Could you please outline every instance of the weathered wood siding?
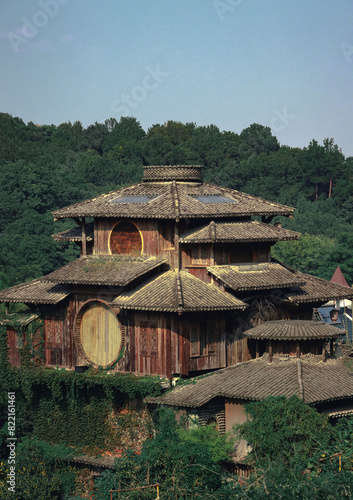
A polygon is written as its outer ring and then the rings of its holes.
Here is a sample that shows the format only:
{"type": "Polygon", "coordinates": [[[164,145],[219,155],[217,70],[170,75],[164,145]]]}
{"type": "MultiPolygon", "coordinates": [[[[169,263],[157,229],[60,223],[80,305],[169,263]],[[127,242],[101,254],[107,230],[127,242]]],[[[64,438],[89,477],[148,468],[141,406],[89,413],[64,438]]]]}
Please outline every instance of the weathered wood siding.
{"type": "Polygon", "coordinates": [[[269,262],[270,260],[270,245],[266,243],[259,244],[255,243],[249,244],[235,243],[233,244],[215,244],[214,249],[214,265],[226,265],[234,263],[269,262]]]}
{"type": "Polygon", "coordinates": [[[132,313],[127,323],[127,337],[126,341],[127,347],[122,358],[117,365],[116,369],[119,371],[131,371],[140,374],[150,374],[170,377],[173,372],[173,365],[170,358],[171,334],[171,319],[170,315],[143,313],[141,312],[132,313]]]}
{"type": "MultiPolygon", "coordinates": [[[[142,239],[142,245],[139,253],[148,256],[160,256],[166,258],[172,267],[174,267],[174,223],[170,221],[162,221],[142,219],[133,220],[134,227],[136,227],[142,239]]],[[[112,232],[117,223],[122,221],[121,219],[103,218],[96,218],[94,225],[94,255],[110,255],[122,249],[125,253],[129,251],[129,247],[127,243],[114,245],[112,249],[110,240],[112,232]]],[[[132,256],[136,254],[137,243],[135,233],[134,238],[135,244],[131,252],[132,256]]],[[[124,234],[120,235],[116,235],[116,242],[120,238],[124,239],[124,234]]],[[[126,232],[125,239],[128,239],[128,232],[126,232]]],[[[133,222],[125,221],[131,224],[133,222]]]]}
{"type": "Polygon", "coordinates": [[[221,368],[226,366],[226,335],[225,322],[220,313],[206,313],[202,314],[196,314],[183,320],[183,329],[185,338],[188,339],[186,346],[185,355],[189,360],[189,371],[194,372],[221,368]]]}
{"type": "Polygon", "coordinates": [[[19,339],[18,334],[14,328],[12,327],[7,327],[7,339],[9,354],[9,362],[14,366],[20,366],[19,339]]]}
{"type": "Polygon", "coordinates": [[[63,322],[61,317],[46,316],[44,322],[45,362],[47,365],[51,365],[56,366],[56,365],[63,366],[63,352],[65,352],[63,338],[63,322]]]}

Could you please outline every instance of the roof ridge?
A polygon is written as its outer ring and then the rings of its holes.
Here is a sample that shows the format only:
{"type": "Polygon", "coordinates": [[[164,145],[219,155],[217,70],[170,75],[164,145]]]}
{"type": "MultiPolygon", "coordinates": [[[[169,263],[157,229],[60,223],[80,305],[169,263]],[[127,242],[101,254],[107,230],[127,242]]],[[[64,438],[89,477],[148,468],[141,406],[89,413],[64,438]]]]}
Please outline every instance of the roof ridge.
{"type": "Polygon", "coordinates": [[[181,279],[180,275],[180,271],[176,271],[176,292],[177,300],[178,312],[182,312],[184,309],[184,303],[183,296],[181,279]]]}
{"type": "Polygon", "coordinates": [[[209,224],[209,235],[212,241],[215,241],[216,239],[216,225],[214,220],[212,220],[209,224]]]}
{"type": "Polygon", "coordinates": [[[304,391],[302,373],[302,366],[301,361],[299,358],[297,361],[297,374],[299,389],[299,396],[303,401],[304,399],[304,391]]]}
{"type": "Polygon", "coordinates": [[[173,180],[172,183],[171,187],[173,198],[174,208],[175,214],[175,218],[178,223],[180,219],[180,208],[179,199],[178,195],[177,184],[175,180],[173,180]]]}

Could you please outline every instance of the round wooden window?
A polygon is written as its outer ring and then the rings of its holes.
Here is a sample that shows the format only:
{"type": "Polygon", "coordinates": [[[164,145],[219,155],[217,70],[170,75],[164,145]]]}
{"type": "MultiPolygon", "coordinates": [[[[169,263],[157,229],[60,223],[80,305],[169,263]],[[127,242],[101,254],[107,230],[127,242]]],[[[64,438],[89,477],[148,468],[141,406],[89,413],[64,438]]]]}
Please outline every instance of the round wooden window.
{"type": "Polygon", "coordinates": [[[112,254],[121,254],[140,255],[142,250],[142,239],[140,233],[135,225],[127,221],[123,221],[116,224],[113,229],[110,236],[110,249],[112,254]]]}
{"type": "Polygon", "coordinates": [[[118,319],[113,311],[105,304],[99,301],[90,301],[82,307],[77,316],[75,327],[75,336],[82,355],[88,362],[98,366],[106,367],[114,363],[118,357],[122,347],[122,334],[118,319]]]}

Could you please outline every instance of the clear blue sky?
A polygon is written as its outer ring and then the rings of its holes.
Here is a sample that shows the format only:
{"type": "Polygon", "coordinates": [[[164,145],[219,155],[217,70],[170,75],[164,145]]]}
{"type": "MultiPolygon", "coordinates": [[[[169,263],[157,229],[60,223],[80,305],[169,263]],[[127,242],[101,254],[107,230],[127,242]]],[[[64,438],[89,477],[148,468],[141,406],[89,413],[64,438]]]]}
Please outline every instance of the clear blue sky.
{"type": "Polygon", "coordinates": [[[314,138],[321,143],[325,137],[332,137],[346,156],[353,156],[353,0],[11,0],[0,0],[0,52],[1,58],[0,111],[40,124],[81,121],[84,126],[110,117],[135,116],[146,131],[152,124],[174,120],[202,125],[215,124],[222,130],[238,132],[255,122],[271,127],[281,144],[304,147],[314,138]]]}

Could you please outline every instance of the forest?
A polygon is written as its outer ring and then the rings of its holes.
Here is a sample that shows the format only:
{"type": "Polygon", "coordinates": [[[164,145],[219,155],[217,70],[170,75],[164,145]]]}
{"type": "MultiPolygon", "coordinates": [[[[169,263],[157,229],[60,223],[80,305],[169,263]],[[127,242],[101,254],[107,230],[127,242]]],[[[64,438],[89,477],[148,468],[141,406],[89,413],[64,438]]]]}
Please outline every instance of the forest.
{"type": "Polygon", "coordinates": [[[204,166],[204,180],[295,207],[296,211],[291,219],[281,218],[282,226],[299,232],[303,235],[299,241],[276,243],[272,254],[280,260],[304,272],[329,279],[339,264],[349,284],[353,282],[353,196],[352,192],[353,172],[353,157],[345,157],[332,138],[326,138],[321,145],[314,139],[305,148],[293,148],[280,144],[268,127],[253,123],[238,134],[230,131],[220,131],[216,125],[198,126],[194,123],[169,122],[153,125],[146,132],[134,117],[111,118],[84,128],[80,122],[51,125],[26,124],[19,118],[1,112],[0,124],[0,289],[45,275],[79,256],[76,245],[54,242],[50,235],[74,225],[71,220],[54,222],[51,213],[55,209],[140,181],[143,165],[200,164],[204,166]]]}

